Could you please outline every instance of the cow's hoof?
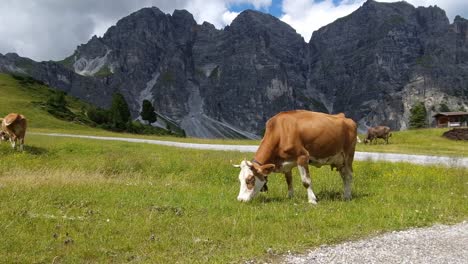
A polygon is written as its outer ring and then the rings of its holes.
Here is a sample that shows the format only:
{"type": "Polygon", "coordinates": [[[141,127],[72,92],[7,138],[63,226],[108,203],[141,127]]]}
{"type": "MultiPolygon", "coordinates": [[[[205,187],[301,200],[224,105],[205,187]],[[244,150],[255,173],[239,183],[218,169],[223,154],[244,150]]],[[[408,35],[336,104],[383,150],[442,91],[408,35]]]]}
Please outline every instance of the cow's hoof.
{"type": "Polygon", "coordinates": [[[315,200],[309,200],[308,202],[311,204],[316,205],[317,203],[317,201],[315,200]]]}
{"type": "Polygon", "coordinates": [[[294,196],[294,192],[290,191],[291,192],[288,192],[287,198],[293,198],[294,196]]]}

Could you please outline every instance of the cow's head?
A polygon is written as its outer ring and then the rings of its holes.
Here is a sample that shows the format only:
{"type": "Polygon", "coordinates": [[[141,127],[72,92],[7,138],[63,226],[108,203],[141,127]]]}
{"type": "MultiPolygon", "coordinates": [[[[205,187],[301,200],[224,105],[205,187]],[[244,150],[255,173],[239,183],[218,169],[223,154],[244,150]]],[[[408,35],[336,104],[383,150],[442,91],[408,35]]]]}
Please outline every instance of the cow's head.
{"type": "Polygon", "coordinates": [[[9,140],[9,137],[7,133],[3,131],[0,131],[0,139],[1,141],[5,141],[9,140]]]}
{"type": "Polygon", "coordinates": [[[239,178],[240,184],[240,191],[237,200],[247,202],[254,198],[257,193],[261,191],[265,184],[267,175],[273,171],[276,165],[272,164],[261,165],[244,160],[238,165],[233,166],[240,168],[239,178]]]}

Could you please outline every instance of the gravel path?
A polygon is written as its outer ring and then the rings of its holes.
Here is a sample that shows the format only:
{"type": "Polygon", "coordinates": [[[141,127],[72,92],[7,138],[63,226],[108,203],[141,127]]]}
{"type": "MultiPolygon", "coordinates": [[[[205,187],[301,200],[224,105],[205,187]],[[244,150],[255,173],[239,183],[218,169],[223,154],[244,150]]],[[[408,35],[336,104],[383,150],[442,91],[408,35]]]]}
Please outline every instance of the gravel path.
{"type": "Polygon", "coordinates": [[[289,255],[285,256],[283,262],[296,264],[309,263],[351,263],[355,264],[364,263],[455,263],[468,263],[468,222],[464,222],[453,226],[437,225],[427,228],[419,228],[396,232],[396,231],[378,236],[370,239],[348,242],[333,246],[322,246],[303,255],[289,255]]]}
{"type": "MultiPolygon", "coordinates": [[[[100,140],[119,141],[139,143],[143,143],[160,145],[177,147],[181,148],[200,149],[208,150],[229,151],[252,152],[256,152],[258,146],[250,145],[232,145],[210,144],[187,143],[157,140],[114,137],[92,136],[66,134],[52,133],[30,133],[30,134],[47,136],[80,138],[100,140]]],[[[355,152],[355,160],[365,161],[366,160],[374,161],[383,160],[391,162],[406,162],[424,165],[433,165],[431,164],[443,165],[451,167],[463,167],[468,168],[468,158],[454,157],[429,156],[425,155],[412,155],[404,154],[384,153],[362,152],[355,152]]]]}

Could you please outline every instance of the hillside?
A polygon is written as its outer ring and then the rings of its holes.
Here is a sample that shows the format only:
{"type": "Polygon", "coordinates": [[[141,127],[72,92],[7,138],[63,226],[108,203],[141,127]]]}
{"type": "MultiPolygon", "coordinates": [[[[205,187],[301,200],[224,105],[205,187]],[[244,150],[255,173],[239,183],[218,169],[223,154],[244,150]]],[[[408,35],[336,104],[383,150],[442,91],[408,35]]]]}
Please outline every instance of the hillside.
{"type": "MultiPolygon", "coordinates": [[[[0,97],[3,101],[0,105],[0,118],[11,112],[21,113],[26,116],[28,121],[28,130],[32,130],[38,132],[56,132],[80,134],[94,134],[114,136],[122,136],[122,133],[116,133],[102,129],[99,125],[89,119],[87,115],[88,110],[95,107],[75,97],[65,95],[66,106],[64,108],[51,105],[51,99],[57,98],[58,94],[63,92],[50,88],[42,82],[26,76],[2,74],[0,72],[0,97]]],[[[159,128],[151,128],[151,131],[140,131],[140,133],[156,135],[172,136],[167,130],[159,128]]],[[[135,136],[135,134],[128,134],[128,136],[135,136]]]]}
{"type": "Polygon", "coordinates": [[[295,109],[305,109],[333,113],[343,112],[358,122],[360,131],[364,131],[368,126],[387,125],[396,130],[408,128],[409,109],[417,102],[424,101],[428,112],[427,121],[432,122],[431,116],[443,103],[455,110],[468,108],[468,20],[458,16],[451,25],[443,9],[434,6],[417,8],[405,2],[381,3],[370,0],[354,12],[316,31],[308,43],[291,27],[273,16],[250,10],[240,13],[229,26],[220,30],[206,22],[198,26],[191,14],[184,10],[176,10],[172,15],[166,14],[155,7],[142,9],[122,19],[101,37],[93,37],[88,43],[78,46],[74,53],[60,62],[37,62],[12,54],[0,55],[0,71],[25,73],[69,94],[102,107],[108,106],[113,93],[121,92],[129,103],[134,119],[138,116],[143,98],[152,101],[159,115],[180,125],[189,136],[211,138],[258,138],[267,119],[280,111],[295,109]]]}
{"type": "MultiPolygon", "coordinates": [[[[98,129],[92,128],[79,122],[71,122],[59,119],[48,113],[49,112],[41,105],[57,92],[40,83],[30,79],[22,80],[16,79],[10,75],[4,74],[0,74],[0,97],[2,101],[0,105],[0,116],[2,117],[9,113],[14,112],[20,113],[26,116],[28,120],[28,128],[33,129],[56,129],[61,130],[66,129],[72,131],[99,131],[98,129]]],[[[90,105],[75,98],[67,96],[68,108],[74,113],[80,116],[81,109],[90,105]]]]}

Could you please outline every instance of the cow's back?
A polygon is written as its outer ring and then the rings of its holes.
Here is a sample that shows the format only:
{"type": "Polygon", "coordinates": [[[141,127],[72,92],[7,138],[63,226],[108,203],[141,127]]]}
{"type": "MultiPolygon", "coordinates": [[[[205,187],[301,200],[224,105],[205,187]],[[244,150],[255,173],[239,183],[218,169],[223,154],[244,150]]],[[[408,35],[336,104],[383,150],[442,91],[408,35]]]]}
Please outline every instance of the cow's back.
{"type": "Polygon", "coordinates": [[[27,126],[27,122],[25,117],[23,115],[15,113],[9,113],[2,121],[2,130],[21,138],[24,138],[27,126]]]}
{"type": "Polygon", "coordinates": [[[306,149],[312,157],[320,159],[333,156],[340,152],[350,153],[354,153],[355,143],[356,145],[357,128],[355,122],[342,114],[332,115],[321,113],[302,110],[283,112],[270,119],[270,130],[274,130],[274,137],[279,139],[279,145],[283,147],[285,152],[290,151],[293,156],[301,147],[306,149]]]}

